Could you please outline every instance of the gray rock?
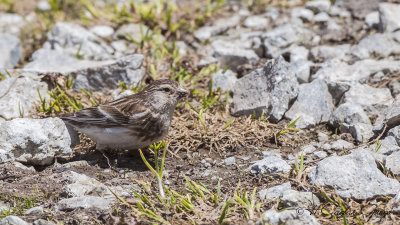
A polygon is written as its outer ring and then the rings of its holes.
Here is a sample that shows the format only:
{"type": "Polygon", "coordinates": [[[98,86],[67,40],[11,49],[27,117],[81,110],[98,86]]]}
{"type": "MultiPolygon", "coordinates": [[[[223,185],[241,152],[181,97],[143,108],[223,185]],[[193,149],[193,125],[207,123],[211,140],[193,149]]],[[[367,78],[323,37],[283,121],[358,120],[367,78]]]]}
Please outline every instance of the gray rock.
{"type": "Polygon", "coordinates": [[[240,21],[240,16],[234,15],[236,16],[234,16],[230,18],[223,18],[216,21],[215,22],[213,26],[206,26],[201,28],[194,32],[194,37],[198,40],[202,42],[209,39],[214,36],[222,33],[226,31],[230,28],[239,25],[240,21]]]}
{"type": "Polygon", "coordinates": [[[392,32],[398,30],[400,27],[400,4],[392,3],[379,3],[380,22],[379,27],[380,25],[380,30],[383,31],[392,32]]]}
{"type": "Polygon", "coordinates": [[[313,184],[324,187],[333,187],[336,191],[337,194],[343,198],[353,198],[357,200],[364,200],[373,198],[379,196],[396,195],[400,190],[400,184],[397,180],[386,177],[377,167],[375,160],[370,151],[361,149],[359,150],[353,150],[351,154],[343,156],[331,156],[320,161],[310,175],[310,182],[313,184]]]}
{"type": "Polygon", "coordinates": [[[247,63],[256,64],[259,59],[258,55],[252,50],[243,48],[235,43],[230,42],[218,39],[212,43],[213,52],[213,56],[220,62],[222,67],[229,66],[230,69],[236,71],[239,66],[247,63]]]}
{"type": "Polygon", "coordinates": [[[75,77],[75,81],[72,88],[78,89],[82,88],[94,90],[101,90],[105,88],[115,88],[119,87],[119,82],[124,82],[129,85],[135,85],[143,78],[144,74],[144,68],[142,67],[143,59],[143,55],[130,55],[126,56],[114,61],[106,61],[99,65],[95,67],[90,67],[83,69],[71,72],[71,75],[75,77]]]}
{"type": "Polygon", "coordinates": [[[76,197],[65,199],[60,200],[56,205],[55,207],[56,211],[70,211],[82,209],[95,208],[101,210],[109,210],[111,206],[112,202],[110,199],[107,199],[99,197],[91,196],[86,196],[82,197],[76,197]]]}
{"type": "Polygon", "coordinates": [[[392,213],[400,213],[400,193],[397,194],[397,195],[388,202],[388,210],[389,208],[392,213]]]}
{"type": "Polygon", "coordinates": [[[388,110],[383,112],[382,113],[376,120],[374,126],[374,132],[377,134],[382,132],[385,127],[386,131],[391,129],[396,126],[400,125],[400,96],[397,96],[392,104],[388,110]]]}
{"type": "Polygon", "coordinates": [[[234,156],[230,157],[229,157],[223,160],[224,164],[228,166],[230,165],[234,165],[236,162],[236,160],[234,156]]]}
{"type": "Polygon", "coordinates": [[[148,35],[152,34],[152,31],[146,26],[147,25],[130,23],[128,24],[123,25],[114,33],[113,38],[114,40],[122,38],[129,40],[132,38],[136,41],[138,42],[142,41],[142,35],[148,35]]]}
{"type": "Polygon", "coordinates": [[[21,57],[22,53],[22,49],[18,38],[12,35],[6,34],[0,34],[0,68],[3,69],[11,69],[15,67],[19,61],[21,57]]]}
{"type": "Polygon", "coordinates": [[[256,162],[247,169],[249,169],[251,173],[260,175],[265,174],[275,174],[280,173],[285,174],[289,172],[290,172],[291,168],[288,163],[284,160],[282,159],[280,155],[273,154],[268,156],[263,159],[256,162]]]}
{"type": "Polygon", "coordinates": [[[80,167],[84,167],[89,166],[89,163],[85,160],[81,160],[79,161],[74,161],[63,164],[62,165],[63,167],[68,168],[80,167]]]}
{"type": "Polygon", "coordinates": [[[266,200],[266,199],[270,200],[274,200],[277,198],[282,196],[285,191],[290,190],[291,190],[291,186],[290,182],[287,182],[280,185],[274,186],[270,188],[261,190],[259,193],[259,195],[262,200],[266,200]]]}
{"type": "Polygon", "coordinates": [[[98,25],[91,28],[90,31],[91,32],[96,35],[103,38],[111,37],[113,34],[114,33],[114,29],[112,27],[105,25],[98,25]]]}
{"type": "Polygon", "coordinates": [[[4,210],[7,210],[11,207],[3,201],[0,200],[0,212],[4,210]]]}
{"type": "Polygon", "coordinates": [[[364,110],[373,114],[380,114],[380,112],[384,112],[386,110],[392,105],[394,100],[388,88],[375,88],[370,86],[366,84],[354,84],[343,96],[341,103],[356,104],[362,106],[364,110]]]}
{"type": "Polygon", "coordinates": [[[55,24],[53,29],[48,36],[48,39],[46,43],[44,43],[43,48],[48,49],[54,49],[62,52],[67,55],[72,56],[80,55],[83,59],[87,59],[102,60],[110,59],[113,49],[110,47],[103,41],[95,35],[86,29],[81,26],[77,24],[63,22],[59,22],[55,24]]]}
{"type": "Polygon", "coordinates": [[[144,68],[142,67],[143,55],[138,54],[125,56],[117,60],[97,61],[78,60],[68,56],[66,56],[57,51],[51,50],[38,50],[33,57],[34,61],[26,65],[25,68],[36,72],[56,72],[61,73],[64,75],[71,74],[75,79],[73,86],[74,89],[78,89],[83,88],[93,90],[102,90],[106,88],[111,88],[111,89],[120,87],[118,82],[124,82],[128,85],[134,85],[141,80],[144,75],[144,68]],[[69,65],[75,65],[72,67],[69,65]]]}
{"type": "Polygon", "coordinates": [[[289,106],[289,102],[293,100],[297,96],[298,90],[298,83],[294,73],[291,69],[290,65],[281,57],[277,59],[268,61],[263,68],[260,68],[241,78],[236,82],[233,91],[233,105],[231,109],[231,113],[236,116],[245,115],[251,115],[254,111],[258,117],[264,112],[273,121],[279,121],[287,110],[289,106]]]}
{"type": "Polygon", "coordinates": [[[399,151],[400,151],[400,147],[399,147],[395,137],[391,136],[390,137],[388,133],[388,136],[381,140],[380,143],[381,143],[379,148],[377,145],[377,143],[375,143],[370,146],[370,150],[376,152],[385,156],[387,156],[399,151]]]}
{"type": "Polygon", "coordinates": [[[365,59],[375,57],[381,57],[385,58],[391,55],[396,55],[400,53],[400,44],[393,40],[392,36],[387,33],[379,34],[381,33],[377,33],[366,37],[360,41],[353,51],[352,54],[360,59],[365,59]]]}
{"type": "Polygon", "coordinates": [[[322,12],[318,13],[318,14],[314,16],[314,22],[317,23],[328,23],[326,22],[331,21],[331,19],[329,15],[325,12],[322,12]]]}
{"type": "Polygon", "coordinates": [[[13,165],[14,166],[21,169],[30,171],[35,172],[36,172],[36,171],[33,166],[26,166],[23,164],[19,162],[16,162],[16,161],[12,163],[13,165]]]}
{"type": "Polygon", "coordinates": [[[322,159],[327,157],[329,155],[324,151],[317,151],[313,153],[314,158],[318,159],[322,159]]]}
{"type": "Polygon", "coordinates": [[[128,46],[125,40],[119,40],[111,42],[111,47],[115,50],[114,55],[117,57],[122,57],[127,54],[126,53],[128,50],[128,46]]]}
{"type": "Polygon", "coordinates": [[[387,137],[393,137],[395,140],[397,145],[399,145],[400,143],[400,126],[396,126],[392,128],[387,131],[387,137]]]}
{"type": "Polygon", "coordinates": [[[299,155],[303,154],[304,157],[306,155],[312,153],[318,149],[314,146],[318,143],[313,143],[313,142],[305,146],[301,147],[301,151],[297,154],[299,155]]]}
{"type": "Polygon", "coordinates": [[[188,53],[188,47],[184,41],[176,41],[175,43],[177,48],[179,49],[179,55],[182,56],[186,56],[188,53]]]}
{"type": "MultiPolygon", "coordinates": [[[[329,15],[331,16],[343,18],[350,18],[352,15],[349,11],[341,7],[339,7],[335,5],[334,5],[330,7],[329,11],[329,15]]],[[[337,3],[341,0],[339,0],[335,2],[337,3]]],[[[350,0],[346,0],[347,2],[350,0]]],[[[376,0],[372,0],[374,1],[376,0]]]]}
{"type": "Polygon", "coordinates": [[[0,220],[0,224],[5,225],[29,225],[29,223],[23,220],[17,216],[6,216],[5,218],[1,219],[0,220]]]}
{"type": "Polygon", "coordinates": [[[311,49],[311,57],[312,57],[314,61],[321,62],[327,61],[327,60],[335,58],[339,58],[339,59],[343,58],[346,54],[350,53],[350,45],[348,44],[342,44],[344,45],[330,46],[325,45],[317,46],[311,49]]]}
{"type": "Polygon", "coordinates": [[[292,69],[295,73],[298,81],[300,84],[305,83],[309,83],[310,77],[310,69],[313,64],[312,62],[305,60],[299,60],[292,63],[291,62],[292,69]]]}
{"type": "Polygon", "coordinates": [[[36,165],[49,165],[53,162],[55,155],[68,154],[73,153],[70,147],[72,140],[64,123],[61,119],[57,118],[35,119],[19,118],[13,120],[4,122],[0,124],[0,163],[14,160],[25,163],[36,165]]]}
{"type": "Polygon", "coordinates": [[[373,127],[372,125],[363,123],[359,123],[352,126],[350,128],[350,132],[354,139],[359,143],[364,143],[368,141],[374,136],[373,127]]]}
{"type": "Polygon", "coordinates": [[[283,224],[288,225],[319,225],[320,223],[319,224],[317,220],[311,213],[311,212],[306,209],[300,209],[300,211],[298,210],[286,210],[278,212],[274,210],[269,210],[264,213],[262,218],[255,224],[258,225],[262,225],[266,224],[273,225],[279,225],[283,224]]]}
{"type": "Polygon", "coordinates": [[[291,45],[293,46],[290,46],[287,53],[289,54],[290,62],[303,61],[307,60],[308,58],[309,50],[303,46],[291,45]]]}
{"type": "Polygon", "coordinates": [[[262,37],[264,40],[264,44],[266,48],[266,52],[265,55],[271,57],[278,57],[280,54],[280,48],[288,47],[292,44],[305,44],[309,43],[312,39],[314,34],[309,30],[300,26],[296,26],[295,24],[287,24],[282,26],[277,27],[272,30],[268,32],[263,34],[262,37]]]}
{"type": "Polygon", "coordinates": [[[302,7],[293,7],[291,11],[291,16],[295,18],[299,18],[304,22],[309,22],[313,21],[314,15],[313,11],[302,7]]]}
{"type": "MultiPolygon", "coordinates": [[[[90,64],[90,61],[80,60],[74,57],[65,54],[61,51],[57,50],[45,49],[39,49],[33,53],[32,58],[32,62],[25,65],[24,70],[41,73],[52,72],[57,72],[65,74],[65,75],[75,70],[84,68],[90,64]],[[71,65],[75,65],[72,68],[71,65]]],[[[93,62],[96,66],[98,62],[93,62]]]]}
{"type": "Polygon", "coordinates": [[[360,1],[356,0],[338,0],[335,2],[335,6],[340,7],[339,9],[343,11],[346,9],[350,11],[351,11],[353,17],[359,19],[364,19],[365,16],[372,11],[377,11],[378,7],[379,0],[363,0],[363,4],[360,4],[360,1]]]}
{"type": "Polygon", "coordinates": [[[37,219],[39,220],[35,220],[33,223],[33,225],[56,225],[56,224],[50,221],[42,219],[37,219]]]}
{"type": "MultiPolygon", "coordinates": [[[[365,82],[371,75],[376,73],[380,71],[387,71],[390,73],[400,71],[400,61],[384,60],[375,60],[367,59],[358,61],[351,65],[348,64],[338,59],[334,59],[324,63],[321,67],[316,73],[311,76],[312,80],[317,79],[322,79],[326,80],[331,92],[338,92],[336,95],[341,97],[342,91],[348,90],[349,86],[354,83],[361,82],[365,82]],[[347,89],[343,88],[347,86],[347,89]]],[[[335,96],[335,94],[331,95],[335,96]]]]}
{"type": "Polygon", "coordinates": [[[44,212],[43,207],[39,206],[35,207],[33,207],[29,209],[24,212],[24,215],[38,215],[43,213],[44,212]]]}
{"type": "Polygon", "coordinates": [[[220,91],[228,91],[232,90],[237,80],[236,75],[233,71],[229,70],[226,70],[224,73],[224,70],[218,70],[217,72],[211,75],[211,77],[213,81],[213,90],[215,90],[219,88],[222,90],[220,91]]]}
{"type": "Polygon", "coordinates": [[[36,6],[37,10],[42,11],[42,12],[49,11],[51,10],[51,6],[47,0],[41,0],[43,1],[39,1],[36,6]]]}
{"type": "Polygon", "coordinates": [[[330,125],[336,128],[340,129],[340,132],[345,133],[351,133],[356,140],[360,142],[364,136],[364,140],[368,139],[373,135],[372,131],[373,127],[368,116],[361,105],[357,104],[350,103],[346,103],[340,105],[333,113],[329,121],[330,125]]]}
{"type": "Polygon", "coordinates": [[[0,13],[0,33],[13,35],[18,36],[20,35],[21,30],[26,23],[24,19],[21,15],[10,13],[0,13]]]}
{"type": "Polygon", "coordinates": [[[329,136],[323,132],[317,132],[317,136],[318,142],[327,142],[329,140],[329,136]]]}
{"type": "Polygon", "coordinates": [[[245,19],[243,23],[244,26],[250,28],[257,30],[262,30],[267,28],[269,23],[268,19],[262,16],[256,15],[254,16],[250,16],[245,19]]]}
{"type": "Polygon", "coordinates": [[[113,195],[105,185],[98,181],[83,174],[79,174],[72,171],[67,172],[63,173],[62,177],[69,183],[63,187],[60,193],[62,197],[81,197],[90,195],[93,196],[102,197],[108,199],[115,199],[114,195],[113,195]]]}
{"type": "Polygon", "coordinates": [[[308,209],[318,209],[320,204],[318,197],[311,192],[301,192],[294,190],[289,190],[285,191],[280,199],[281,202],[283,203],[284,207],[290,207],[308,209]]]}
{"type": "Polygon", "coordinates": [[[366,15],[365,20],[366,25],[371,28],[378,29],[379,27],[380,17],[379,19],[380,15],[378,11],[373,11],[366,15]]]}
{"type": "Polygon", "coordinates": [[[391,154],[392,155],[387,156],[385,162],[385,166],[395,175],[399,175],[400,173],[400,151],[397,151],[391,154]]]}
{"type": "Polygon", "coordinates": [[[330,142],[330,146],[329,150],[340,151],[347,150],[354,147],[354,144],[351,143],[341,139],[335,141],[331,143],[330,142]]]}
{"type": "Polygon", "coordinates": [[[13,76],[4,80],[0,81],[0,118],[7,120],[23,116],[30,116],[36,105],[39,101],[39,97],[38,92],[41,94],[42,98],[50,99],[47,93],[48,87],[46,83],[41,81],[40,77],[36,75],[27,73],[23,73],[18,76],[13,76]]]}
{"type": "Polygon", "coordinates": [[[197,63],[197,67],[200,68],[202,68],[208,66],[212,64],[214,64],[218,63],[218,59],[215,58],[211,56],[207,56],[209,57],[206,57],[202,59],[197,63]]]}
{"type": "Polygon", "coordinates": [[[312,10],[316,12],[328,12],[330,7],[331,7],[331,2],[328,0],[315,0],[313,1],[308,1],[305,6],[308,9],[312,10]]]}
{"type": "Polygon", "coordinates": [[[302,128],[307,128],[312,127],[320,123],[327,122],[331,116],[334,107],[331,96],[328,90],[328,88],[324,81],[320,80],[314,80],[313,82],[306,84],[301,84],[299,88],[299,92],[298,96],[296,100],[292,106],[285,114],[285,118],[290,120],[294,120],[300,117],[300,118],[295,125],[295,127],[302,128]]]}

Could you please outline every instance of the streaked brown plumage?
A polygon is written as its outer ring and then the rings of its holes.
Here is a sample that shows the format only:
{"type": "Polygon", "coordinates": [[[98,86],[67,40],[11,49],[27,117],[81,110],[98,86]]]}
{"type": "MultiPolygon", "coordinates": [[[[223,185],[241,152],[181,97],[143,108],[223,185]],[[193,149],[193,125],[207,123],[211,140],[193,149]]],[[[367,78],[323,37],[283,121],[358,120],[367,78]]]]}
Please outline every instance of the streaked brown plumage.
{"type": "Polygon", "coordinates": [[[181,87],[177,82],[166,79],[154,81],[139,93],[131,95],[94,107],[87,108],[69,115],[60,118],[95,141],[97,149],[136,149],[146,147],[156,141],[160,140],[166,136],[172,120],[173,112],[179,100],[188,94],[188,91],[181,87]]]}

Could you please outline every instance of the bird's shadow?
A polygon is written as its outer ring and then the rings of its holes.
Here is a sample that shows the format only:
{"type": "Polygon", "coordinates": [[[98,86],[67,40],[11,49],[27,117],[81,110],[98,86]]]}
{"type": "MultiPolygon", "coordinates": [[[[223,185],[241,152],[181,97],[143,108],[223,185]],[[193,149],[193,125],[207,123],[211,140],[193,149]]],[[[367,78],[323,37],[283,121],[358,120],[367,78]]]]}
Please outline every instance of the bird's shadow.
{"type": "MultiPolygon", "coordinates": [[[[149,169],[145,164],[142,159],[138,150],[124,151],[101,151],[93,149],[77,152],[70,158],[57,158],[58,163],[63,164],[76,161],[87,161],[89,165],[96,165],[103,169],[112,169],[118,171],[130,170],[135,171],[148,171],[149,169]]],[[[153,158],[148,151],[143,151],[146,158],[150,165],[154,167],[153,158]]]]}

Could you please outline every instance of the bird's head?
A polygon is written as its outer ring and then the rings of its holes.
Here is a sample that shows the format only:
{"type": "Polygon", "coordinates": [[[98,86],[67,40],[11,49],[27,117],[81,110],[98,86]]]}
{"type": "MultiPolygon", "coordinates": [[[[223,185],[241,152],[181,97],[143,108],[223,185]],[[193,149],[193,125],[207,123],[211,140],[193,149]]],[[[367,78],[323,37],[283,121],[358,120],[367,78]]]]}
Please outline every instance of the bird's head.
{"type": "Polygon", "coordinates": [[[190,93],[185,89],[177,82],[172,80],[166,79],[161,79],[154,81],[150,84],[142,91],[145,96],[151,101],[152,101],[152,105],[158,108],[171,107],[175,108],[175,107],[178,102],[190,93]]]}

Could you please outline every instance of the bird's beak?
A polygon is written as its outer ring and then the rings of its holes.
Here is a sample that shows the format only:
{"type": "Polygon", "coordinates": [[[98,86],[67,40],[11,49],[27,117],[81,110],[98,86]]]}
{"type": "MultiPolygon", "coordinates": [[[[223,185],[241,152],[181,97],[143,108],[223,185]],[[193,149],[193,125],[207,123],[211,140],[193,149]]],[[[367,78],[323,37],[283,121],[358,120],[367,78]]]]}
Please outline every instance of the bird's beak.
{"type": "Polygon", "coordinates": [[[190,91],[188,91],[181,86],[179,86],[178,89],[177,94],[178,92],[179,98],[183,98],[187,96],[188,96],[189,92],[190,91]]]}

